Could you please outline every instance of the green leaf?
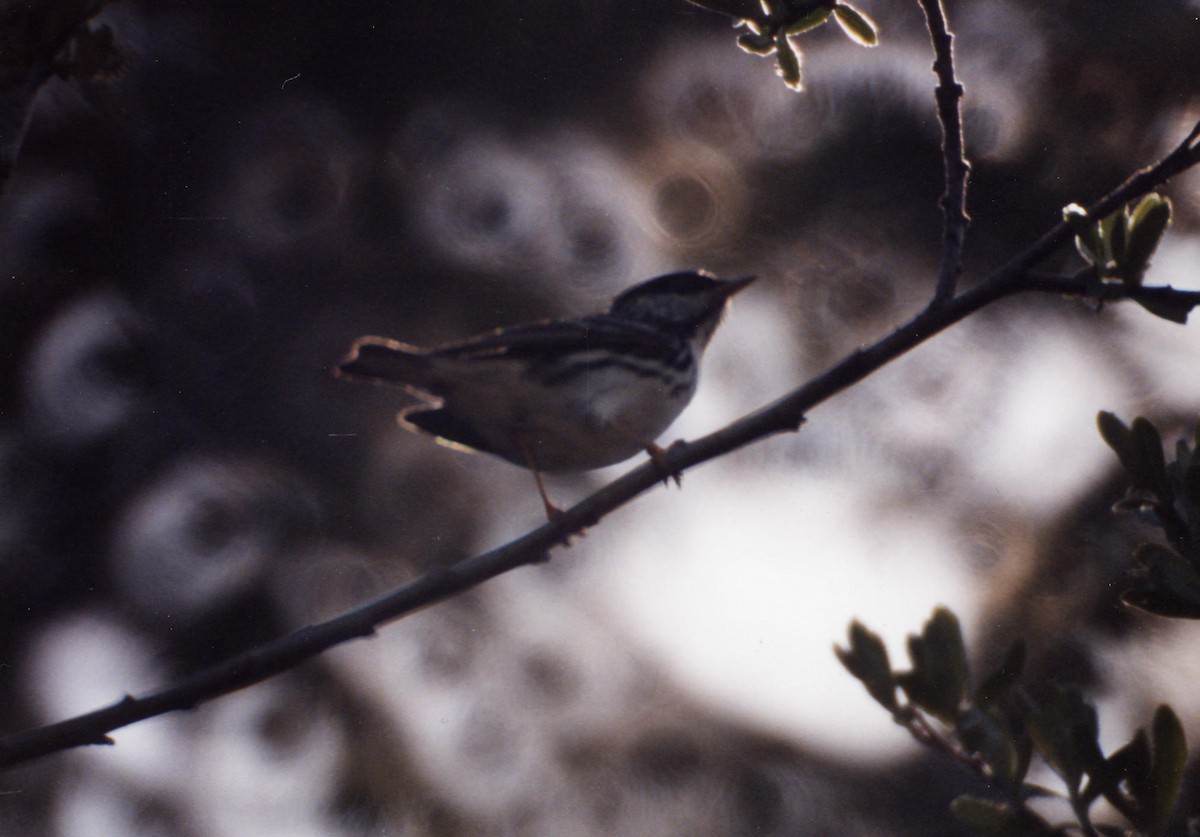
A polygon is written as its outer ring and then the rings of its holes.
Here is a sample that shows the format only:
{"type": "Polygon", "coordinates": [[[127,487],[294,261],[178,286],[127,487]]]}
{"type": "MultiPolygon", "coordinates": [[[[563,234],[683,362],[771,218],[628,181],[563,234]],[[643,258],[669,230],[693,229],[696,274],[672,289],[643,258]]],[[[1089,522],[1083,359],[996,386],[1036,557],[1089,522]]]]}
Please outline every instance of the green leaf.
{"type": "Polygon", "coordinates": [[[835,18],[846,35],[852,40],[861,45],[869,47],[877,46],[879,41],[877,28],[873,21],[860,11],[845,3],[839,3],[834,6],[833,11],[835,18]]]}
{"type": "Polygon", "coordinates": [[[1135,485],[1153,492],[1164,503],[1171,503],[1174,493],[1168,478],[1162,440],[1160,433],[1151,421],[1139,415],[1130,427],[1136,452],[1140,483],[1135,481],[1135,485]]]}
{"type": "Polygon", "coordinates": [[[1160,705],[1155,712],[1152,724],[1153,745],[1144,730],[1139,729],[1132,740],[1107,759],[1108,785],[1103,794],[1110,798],[1121,793],[1121,787],[1127,790],[1123,808],[1129,810],[1133,824],[1153,835],[1161,835],[1171,819],[1181,786],[1187,761],[1187,746],[1182,726],[1170,706],[1160,705]]]}
{"type": "Polygon", "coordinates": [[[1124,264],[1128,231],[1128,216],[1123,208],[1111,214],[1101,222],[1101,229],[1107,251],[1111,256],[1112,260],[1118,265],[1124,264]]]}
{"type": "Polygon", "coordinates": [[[1180,473],[1187,468],[1192,459],[1192,451],[1185,439],[1177,439],[1175,447],[1175,452],[1176,460],[1168,466],[1169,472],[1179,468],[1180,473]]]}
{"type": "Polygon", "coordinates": [[[789,35],[797,35],[815,28],[825,23],[831,15],[831,8],[823,7],[814,10],[801,17],[797,20],[789,23],[784,26],[784,32],[789,35]]]}
{"type": "Polygon", "coordinates": [[[1078,790],[1083,776],[1104,769],[1105,761],[1097,741],[1098,723],[1095,707],[1085,701],[1079,689],[1053,684],[1041,701],[1035,701],[1022,693],[1022,709],[1031,737],[1048,763],[1065,781],[1073,796],[1078,790]]]}
{"type": "Polygon", "coordinates": [[[954,723],[966,695],[968,682],[968,666],[960,626],[956,616],[949,609],[938,607],[919,636],[909,636],[908,649],[913,666],[911,671],[896,675],[897,682],[912,701],[946,723],[954,723]]]}
{"type": "Polygon", "coordinates": [[[1186,560],[1168,547],[1158,544],[1148,543],[1139,547],[1134,556],[1136,566],[1131,575],[1134,582],[1121,598],[1124,603],[1159,615],[1176,618],[1200,619],[1200,573],[1186,560]]]}
{"type": "Polygon", "coordinates": [[[999,803],[975,797],[965,795],[957,797],[951,804],[951,811],[958,820],[985,837],[1048,837],[1054,833],[1046,822],[1027,809],[1014,809],[999,803]]]}
{"type": "Polygon", "coordinates": [[[1024,640],[1018,639],[1012,643],[999,667],[985,678],[975,690],[974,701],[979,707],[986,707],[1000,699],[1015,685],[1023,670],[1026,660],[1026,646],[1024,640]]]}
{"type": "Polygon", "coordinates": [[[896,693],[897,684],[892,672],[886,647],[879,637],[856,620],[851,625],[849,631],[850,644],[848,650],[835,646],[835,654],[850,673],[862,682],[874,699],[894,714],[898,708],[896,693]]]}
{"type": "Polygon", "coordinates": [[[1097,415],[1097,425],[1102,438],[1112,448],[1134,487],[1154,494],[1160,501],[1168,502],[1173,494],[1167,478],[1165,461],[1160,434],[1152,423],[1143,417],[1135,417],[1132,427],[1127,427],[1114,413],[1103,411],[1097,415]]]}
{"type": "Polygon", "coordinates": [[[1151,771],[1152,759],[1150,744],[1144,730],[1139,729],[1133,739],[1110,756],[1107,760],[1109,778],[1113,784],[1126,787],[1138,808],[1148,808],[1153,791],[1151,771]]]}
{"type": "Polygon", "coordinates": [[[1144,417],[1136,417],[1131,427],[1127,427],[1112,413],[1103,410],[1097,417],[1098,428],[1103,439],[1114,451],[1134,487],[1151,492],[1162,502],[1169,502],[1173,495],[1167,475],[1161,437],[1156,427],[1144,417]]]}
{"type": "Polygon", "coordinates": [[[775,39],[778,68],[778,72],[787,86],[797,91],[802,90],[802,83],[799,56],[785,33],[779,32],[775,39]]]}
{"type": "Polygon", "coordinates": [[[1151,819],[1151,835],[1162,834],[1173,812],[1182,782],[1187,759],[1187,748],[1184,731],[1178,718],[1169,706],[1163,704],[1158,707],[1155,713],[1152,726],[1153,748],[1151,819]]]}
{"type": "Polygon", "coordinates": [[[1165,208],[1169,219],[1171,205],[1168,199],[1156,193],[1149,193],[1143,197],[1129,215],[1129,224],[1131,233],[1137,227],[1142,225],[1146,219],[1165,208]]]}
{"type": "Polygon", "coordinates": [[[1132,434],[1129,428],[1113,413],[1106,411],[1101,411],[1097,416],[1097,425],[1102,438],[1116,454],[1118,459],[1127,470],[1125,463],[1133,458],[1133,449],[1132,434]]]}
{"type": "Polygon", "coordinates": [[[775,39],[768,33],[758,33],[751,31],[741,34],[737,39],[738,46],[747,52],[759,55],[768,55],[775,51],[775,39]]]}
{"type": "Polygon", "coordinates": [[[1171,222],[1173,206],[1169,199],[1155,193],[1151,193],[1143,198],[1130,215],[1130,236],[1127,248],[1127,258],[1132,258],[1135,254],[1135,239],[1140,238],[1144,239],[1137,247],[1148,248],[1144,254],[1147,262],[1171,222]]]}
{"type": "Polygon", "coordinates": [[[1094,265],[1104,266],[1110,257],[1105,248],[1100,225],[1090,219],[1086,210],[1078,204],[1072,203],[1063,209],[1063,220],[1072,228],[1076,235],[1075,241],[1077,250],[1086,261],[1094,265]]]}
{"type": "Polygon", "coordinates": [[[1122,268],[1125,280],[1135,284],[1140,284],[1144,273],[1171,220],[1172,210],[1170,201],[1155,194],[1145,196],[1130,217],[1128,237],[1122,268]]]}

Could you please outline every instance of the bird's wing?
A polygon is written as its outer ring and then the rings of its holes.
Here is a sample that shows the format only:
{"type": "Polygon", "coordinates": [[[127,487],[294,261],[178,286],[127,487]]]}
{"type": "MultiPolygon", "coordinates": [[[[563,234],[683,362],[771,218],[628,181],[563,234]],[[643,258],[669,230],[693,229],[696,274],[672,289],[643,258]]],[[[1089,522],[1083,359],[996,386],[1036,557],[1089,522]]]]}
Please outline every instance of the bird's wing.
{"type": "Polygon", "coordinates": [[[401,424],[417,428],[436,437],[441,441],[453,443],[454,447],[499,455],[486,440],[475,432],[470,423],[461,421],[454,413],[446,410],[418,405],[402,410],[399,417],[401,424]]]}
{"type": "Polygon", "coordinates": [[[570,320],[537,322],[501,329],[460,342],[437,347],[431,354],[462,360],[494,358],[523,358],[536,359],[571,351],[617,348],[634,353],[654,354],[669,350],[673,343],[671,338],[652,328],[630,321],[605,315],[570,320]]]}

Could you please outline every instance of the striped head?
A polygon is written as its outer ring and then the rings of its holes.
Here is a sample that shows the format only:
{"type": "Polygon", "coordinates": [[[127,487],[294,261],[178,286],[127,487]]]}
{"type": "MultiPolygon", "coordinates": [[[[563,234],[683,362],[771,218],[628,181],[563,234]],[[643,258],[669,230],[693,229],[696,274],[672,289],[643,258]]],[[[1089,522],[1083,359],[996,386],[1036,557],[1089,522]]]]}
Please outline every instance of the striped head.
{"type": "Polygon", "coordinates": [[[730,280],[720,280],[701,272],[688,271],[664,275],[639,284],[616,297],[609,312],[611,316],[649,325],[695,342],[700,349],[706,346],[720,322],[729,299],[755,280],[753,276],[730,280]]]}

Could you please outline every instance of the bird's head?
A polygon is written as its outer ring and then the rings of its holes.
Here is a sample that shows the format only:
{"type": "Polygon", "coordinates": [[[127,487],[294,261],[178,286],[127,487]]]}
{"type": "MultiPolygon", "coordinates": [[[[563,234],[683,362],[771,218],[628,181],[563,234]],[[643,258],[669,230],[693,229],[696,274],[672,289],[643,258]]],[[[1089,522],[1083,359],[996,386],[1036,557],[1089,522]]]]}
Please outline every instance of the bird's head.
{"type": "Polygon", "coordinates": [[[615,298],[609,313],[613,316],[635,321],[699,340],[701,345],[706,345],[720,321],[728,300],[735,294],[755,280],[754,276],[722,281],[702,272],[687,271],[668,274],[651,279],[632,287],[615,298]]]}

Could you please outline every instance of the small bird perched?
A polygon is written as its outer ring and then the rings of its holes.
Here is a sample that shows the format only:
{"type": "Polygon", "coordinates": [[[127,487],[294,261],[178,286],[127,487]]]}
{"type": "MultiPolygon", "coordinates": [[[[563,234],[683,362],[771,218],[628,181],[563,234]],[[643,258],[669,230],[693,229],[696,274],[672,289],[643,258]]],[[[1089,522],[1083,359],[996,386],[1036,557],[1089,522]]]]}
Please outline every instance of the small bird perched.
{"type": "Polygon", "coordinates": [[[636,285],[616,297],[607,313],[572,319],[521,324],[427,350],[371,335],[356,340],[347,358],[336,368],[339,375],[350,379],[402,385],[424,402],[401,411],[401,426],[424,431],[454,445],[486,452],[532,470],[549,519],[558,512],[546,496],[540,472],[591,470],[620,462],[645,449],[658,462],[663,452],[654,443],[691,400],[697,387],[699,363],[731,297],[756,277],[720,280],[703,273],[690,271],[664,275],[636,285]]]}

